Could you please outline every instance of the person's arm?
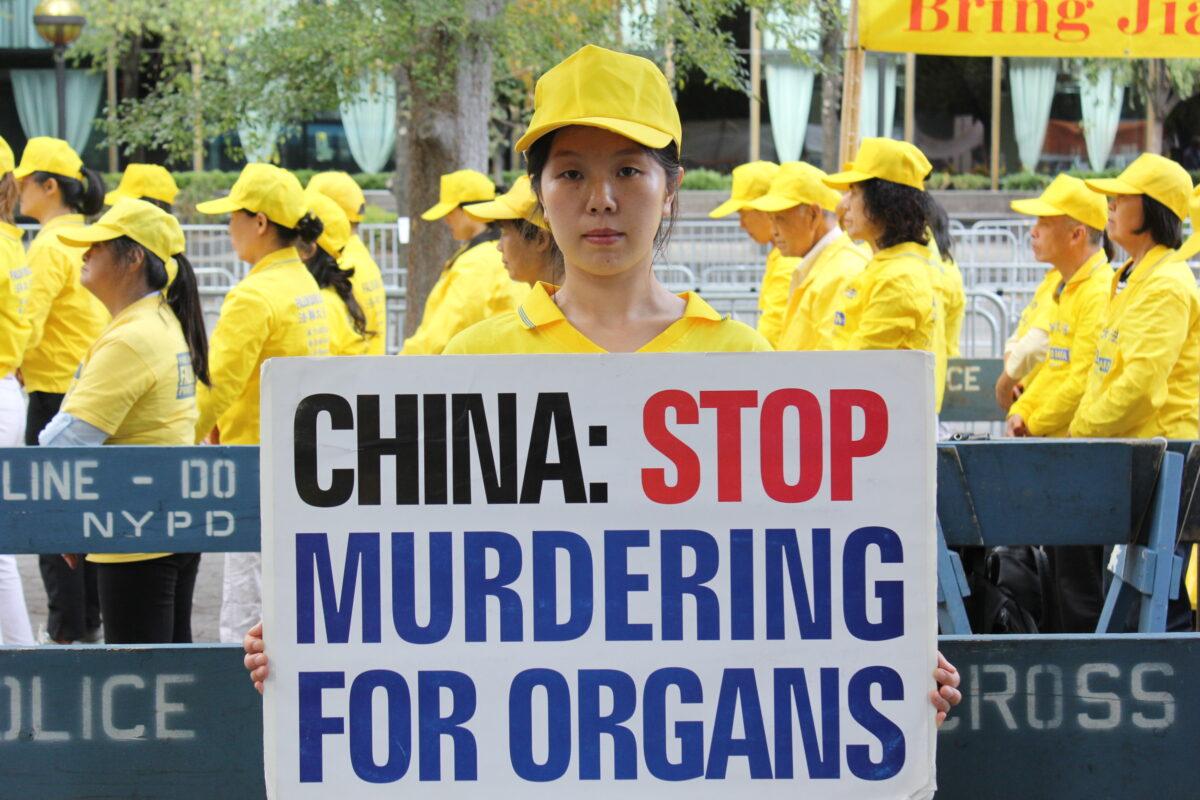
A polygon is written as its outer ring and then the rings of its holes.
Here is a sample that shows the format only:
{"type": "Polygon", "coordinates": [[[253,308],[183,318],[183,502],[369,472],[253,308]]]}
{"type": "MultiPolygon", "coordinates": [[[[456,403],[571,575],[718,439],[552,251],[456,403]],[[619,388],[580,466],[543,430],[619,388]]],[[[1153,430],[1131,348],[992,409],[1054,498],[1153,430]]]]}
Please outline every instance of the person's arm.
{"type": "Polygon", "coordinates": [[[62,291],[71,273],[70,264],[66,262],[66,256],[53,248],[44,247],[35,250],[30,265],[32,273],[29,294],[26,301],[25,312],[29,327],[29,335],[26,345],[26,350],[32,350],[39,346],[44,333],[45,325],[54,300],[62,291]]]}
{"type": "Polygon", "coordinates": [[[1035,367],[1044,360],[1048,349],[1049,339],[1048,330],[1040,327],[1031,327],[1024,336],[1014,341],[1010,339],[1011,347],[1006,347],[1004,372],[1012,382],[1017,383],[1024,379],[1035,367]]]}
{"type": "Polygon", "coordinates": [[[1044,369],[1038,373],[1031,385],[1014,406],[1013,413],[1021,413],[1030,436],[1044,436],[1067,427],[1073,418],[1086,388],[1097,350],[1098,338],[1107,306],[1107,295],[1096,293],[1086,299],[1075,322],[1075,333],[1070,353],[1071,363],[1067,369],[1044,369]],[[1037,393],[1031,400],[1029,395],[1037,393]]]}
{"type": "Polygon", "coordinates": [[[260,355],[271,328],[271,309],[269,304],[255,292],[239,291],[235,288],[226,298],[210,341],[209,364],[211,387],[197,381],[197,401],[199,417],[195,430],[195,442],[203,442],[214,428],[218,419],[241,395],[259,361],[260,355]]]}
{"type": "Polygon", "coordinates": [[[884,277],[863,311],[857,326],[846,347],[850,350],[883,350],[898,349],[933,311],[933,297],[931,287],[921,292],[921,287],[909,276],[901,274],[894,277],[884,277]]]}
{"type": "Polygon", "coordinates": [[[960,342],[965,313],[965,293],[961,273],[956,265],[951,262],[947,267],[951,284],[950,297],[945,311],[946,317],[945,327],[947,352],[948,358],[961,358],[960,342]]]}
{"type": "Polygon", "coordinates": [[[38,435],[39,445],[43,447],[86,447],[103,445],[111,434],[60,410],[38,435]]]}
{"type": "Polygon", "coordinates": [[[480,318],[470,316],[469,307],[472,303],[482,307],[489,298],[472,295],[470,291],[463,291],[464,276],[444,275],[443,279],[451,282],[443,293],[440,302],[432,309],[427,306],[418,329],[404,343],[401,351],[402,355],[441,354],[452,337],[480,318]]]}
{"type": "Polygon", "coordinates": [[[155,376],[134,348],[119,340],[109,340],[100,344],[81,368],[79,376],[63,402],[60,410],[112,436],[119,429],[133,407],[154,385],[155,376]]]}
{"type": "Polygon", "coordinates": [[[1121,372],[1096,396],[1081,404],[1070,426],[1070,436],[1100,438],[1118,436],[1141,425],[1163,406],[1168,396],[1168,377],[1187,336],[1189,288],[1172,282],[1164,282],[1161,286],[1147,287],[1143,296],[1135,299],[1124,314],[1117,346],[1122,364],[1121,372]]]}

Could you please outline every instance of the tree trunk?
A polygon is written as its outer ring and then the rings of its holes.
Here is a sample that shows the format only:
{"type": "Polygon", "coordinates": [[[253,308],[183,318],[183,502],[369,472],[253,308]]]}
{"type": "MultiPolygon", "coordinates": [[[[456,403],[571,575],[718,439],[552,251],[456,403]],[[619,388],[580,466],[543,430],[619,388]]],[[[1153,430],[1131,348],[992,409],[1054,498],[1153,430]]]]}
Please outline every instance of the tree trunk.
{"type": "Polygon", "coordinates": [[[844,35],[838,11],[823,7],[820,11],[822,19],[822,32],[820,42],[820,50],[822,69],[822,102],[821,111],[822,133],[822,169],[830,173],[837,171],[840,167],[838,160],[844,45],[843,41],[844,35]]]}
{"type": "MultiPolygon", "coordinates": [[[[426,299],[455,245],[445,225],[440,222],[428,223],[419,219],[420,212],[437,203],[441,174],[468,167],[486,173],[488,166],[488,127],[493,96],[491,44],[474,27],[457,46],[442,32],[432,32],[427,43],[433,52],[455,53],[454,63],[447,64],[447,70],[453,70],[454,81],[435,88],[421,80],[411,80],[411,106],[407,155],[408,181],[408,207],[413,217],[412,235],[408,249],[405,336],[411,335],[420,323],[426,299]]],[[[494,18],[503,6],[502,0],[474,0],[471,13],[473,21],[481,23],[494,18]]]]}

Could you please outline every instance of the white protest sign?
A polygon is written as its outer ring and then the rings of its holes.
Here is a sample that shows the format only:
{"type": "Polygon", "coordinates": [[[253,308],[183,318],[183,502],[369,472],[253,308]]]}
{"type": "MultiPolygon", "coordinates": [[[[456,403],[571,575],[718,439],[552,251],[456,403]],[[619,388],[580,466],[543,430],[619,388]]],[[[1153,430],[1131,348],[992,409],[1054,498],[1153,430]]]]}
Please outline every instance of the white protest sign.
{"type": "Polygon", "coordinates": [[[935,716],[928,700],[935,660],[934,430],[932,356],[911,353],[617,355],[287,359],[270,361],[264,369],[262,471],[265,635],[271,666],[264,704],[267,786],[276,798],[514,797],[730,798],[750,790],[760,798],[910,798],[933,794],[935,716]]]}

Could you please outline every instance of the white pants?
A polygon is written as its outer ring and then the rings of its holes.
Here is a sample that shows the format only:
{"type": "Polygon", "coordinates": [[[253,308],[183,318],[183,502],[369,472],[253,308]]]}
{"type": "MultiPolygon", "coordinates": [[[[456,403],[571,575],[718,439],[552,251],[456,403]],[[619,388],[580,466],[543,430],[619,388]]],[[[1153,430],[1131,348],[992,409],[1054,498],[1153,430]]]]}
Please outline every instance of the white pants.
{"type": "MultiPolygon", "coordinates": [[[[22,583],[15,557],[11,555],[0,555],[0,645],[35,645],[26,606],[22,583]]],[[[23,445],[25,428],[26,404],[23,392],[15,377],[9,376],[0,380],[0,447],[15,447],[23,445]]]]}
{"type": "Polygon", "coordinates": [[[239,553],[224,553],[224,572],[219,627],[220,642],[242,644],[245,633],[262,619],[261,586],[261,557],[259,553],[239,553]]]}

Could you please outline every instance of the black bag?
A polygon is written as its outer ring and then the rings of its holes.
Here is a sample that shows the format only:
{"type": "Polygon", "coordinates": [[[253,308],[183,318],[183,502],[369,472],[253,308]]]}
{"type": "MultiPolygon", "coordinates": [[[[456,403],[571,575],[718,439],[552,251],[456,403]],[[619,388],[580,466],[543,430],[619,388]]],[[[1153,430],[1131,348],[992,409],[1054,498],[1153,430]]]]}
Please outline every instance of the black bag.
{"type": "Polygon", "coordinates": [[[981,569],[972,570],[969,576],[971,595],[968,599],[968,615],[973,633],[978,634],[1036,634],[1045,622],[1045,599],[1050,591],[1050,565],[1045,553],[1038,547],[1022,546],[1018,547],[997,547],[985,552],[981,569]]]}

